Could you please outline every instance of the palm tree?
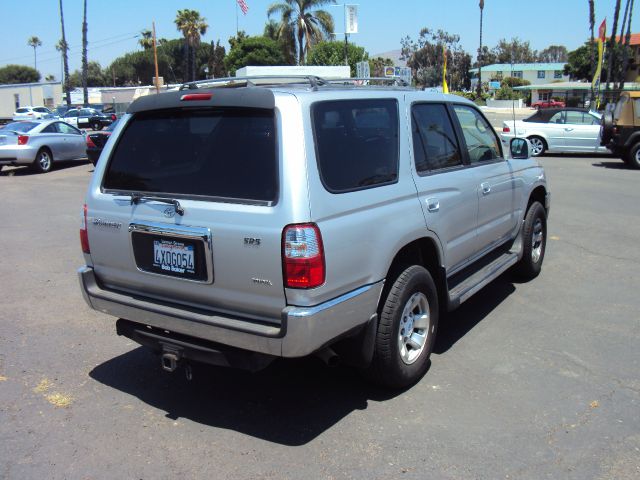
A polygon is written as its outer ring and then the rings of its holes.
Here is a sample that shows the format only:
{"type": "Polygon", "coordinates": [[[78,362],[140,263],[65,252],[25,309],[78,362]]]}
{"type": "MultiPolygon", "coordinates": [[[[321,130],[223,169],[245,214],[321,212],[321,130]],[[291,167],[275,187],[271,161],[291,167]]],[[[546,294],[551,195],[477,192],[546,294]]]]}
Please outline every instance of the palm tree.
{"type": "Polygon", "coordinates": [[[88,99],[87,78],[88,70],[87,47],[87,0],[84,0],[84,9],[82,29],[82,76],[83,98],[83,102],[84,106],[88,106],[88,99]]]}
{"type": "Polygon", "coordinates": [[[278,22],[274,20],[271,20],[265,24],[263,36],[270,38],[277,42],[281,46],[287,64],[292,65],[296,65],[296,42],[295,35],[289,23],[278,22]]]}
{"type": "Polygon", "coordinates": [[[42,44],[41,40],[36,36],[33,36],[28,39],[28,45],[32,47],[34,50],[34,69],[38,70],[37,69],[37,58],[36,51],[37,47],[41,46],[42,44]]]}
{"type": "Polygon", "coordinates": [[[481,79],[482,57],[482,36],[483,18],[484,0],[479,0],[480,16],[480,34],[478,56],[478,72],[477,95],[479,99],[481,96],[481,79]]]}
{"type": "Polygon", "coordinates": [[[612,74],[613,66],[615,62],[615,52],[614,48],[616,40],[616,35],[621,3],[621,0],[616,0],[613,19],[613,24],[611,36],[607,44],[608,60],[606,83],[605,91],[609,91],[609,83],[611,79],[612,74]]]}
{"type": "Polygon", "coordinates": [[[178,30],[183,34],[185,41],[187,65],[186,71],[187,79],[194,81],[196,74],[196,69],[195,65],[196,57],[196,48],[200,45],[201,36],[206,33],[208,26],[203,16],[202,18],[197,10],[184,9],[178,11],[174,21],[178,30]]]}
{"type": "Polygon", "coordinates": [[[152,32],[147,29],[145,29],[140,32],[141,36],[141,37],[138,41],[139,45],[145,50],[150,50],[153,46],[152,32]]]}
{"type": "Polygon", "coordinates": [[[284,2],[272,4],[267,11],[268,16],[279,13],[281,16],[281,26],[287,25],[298,42],[298,65],[303,64],[307,53],[311,46],[323,40],[334,31],[334,25],[332,16],[325,10],[311,10],[327,4],[335,3],[335,0],[285,0],[284,2]]]}
{"type": "Polygon", "coordinates": [[[68,45],[66,41],[64,24],[63,9],[62,0],[59,0],[60,15],[61,25],[62,37],[55,48],[62,52],[63,57],[64,75],[64,89],[66,96],[66,103],[68,107],[71,104],[69,78],[68,55],[68,45]]]}
{"type": "MultiPolygon", "coordinates": [[[[623,66],[622,64],[620,83],[619,87],[621,91],[624,89],[625,78],[628,67],[629,57],[629,48],[631,32],[631,25],[633,8],[634,0],[627,0],[626,11],[628,11],[627,26],[627,30],[624,41],[623,60],[623,66]]],[[[621,31],[621,35],[625,32],[621,31]]]]}

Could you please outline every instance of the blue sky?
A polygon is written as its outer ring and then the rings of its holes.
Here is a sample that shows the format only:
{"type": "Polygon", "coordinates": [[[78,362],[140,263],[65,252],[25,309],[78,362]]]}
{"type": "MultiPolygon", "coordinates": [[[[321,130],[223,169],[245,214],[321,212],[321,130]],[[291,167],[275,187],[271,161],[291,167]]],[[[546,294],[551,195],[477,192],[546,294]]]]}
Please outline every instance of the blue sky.
{"type": "MultiPolygon", "coordinates": [[[[180,36],[173,23],[177,9],[188,8],[198,10],[209,25],[204,41],[219,40],[227,47],[227,39],[236,32],[236,0],[88,0],[89,59],[98,62],[104,67],[120,55],[139,48],[135,37],[142,29],[149,28],[155,19],[158,37],[176,38],[180,36]]],[[[400,1],[354,0],[359,6],[359,33],[351,36],[351,41],[366,48],[370,55],[400,48],[400,39],[407,35],[416,38],[421,28],[441,29],[460,35],[463,48],[473,54],[477,49],[479,33],[479,17],[478,0],[404,0],[400,1]]],[[[587,0],[485,0],[483,43],[492,47],[501,38],[517,37],[529,41],[534,49],[540,50],[551,44],[563,44],[572,50],[589,37],[587,0]]],[[[53,48],[60,37],[58,0],[30,0],[19,2],[4,0],[1,30],[3,34],[0,43],[0,65],[15,63],[33,66],[33,49],[27,45],[28,36],[37,35],[44,43],[38,50],[38,68],[43,75],[52,74],[60,79],[60,54],[53,48]]],[[[81,47],[82,0],[63,0],[67,40],[71,46],[70,67],[72,71],[80,67],[81,47]]],[[[239,28],[251,35],[260,34],[267,19],[266,10],[273,0],[246,0],[250,10],[246,16],[239,13],[239,28]]],[[[606,16],[609,30],[611,30],[614,0],[595,0],[597,25],[606,16]]],[[[337,32],[343,32],[343,9],[339,7],[325,7],[334,15],[337,32]]],[[[640,14],[636,13],[632,23],[632,32],[640,32],[640,14]]]]}

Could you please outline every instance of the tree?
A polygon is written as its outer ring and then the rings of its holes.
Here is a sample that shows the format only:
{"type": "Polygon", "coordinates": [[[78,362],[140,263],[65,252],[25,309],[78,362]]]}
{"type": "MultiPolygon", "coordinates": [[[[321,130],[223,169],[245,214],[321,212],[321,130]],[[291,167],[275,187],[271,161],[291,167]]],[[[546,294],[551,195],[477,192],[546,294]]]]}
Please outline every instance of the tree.
{"type": "Polygon", "coordinates": [[[140,33],[141,37],[138,41],[139,45],[145,50],[151,49],[153,46],[153,42],[152,33],[151,31],[147,29],[143,29],[140,33]]]}
{"type": "MultiPolygon", "coordinates": [[[[87,87],[102,87],[108,85],[109,81],[109,77],[98,62],[90,61],[87,66],[86,79],[86,83],[87,87]]],[[[74,88],[76,88],[83,85],[83,72],[77,70],[71,74],[69,78],[69,84],[74,88]]]]}
{"type": "Polygon", "coordinates": [[[612,78],[612,71],[614,67],[616,59],[616,53],[614,47],[616,43],[616,39],[617,25],[619,17],[620,10],[621,0],[616,0],[614,11],[612,32],[609,40],[607,46],[607,67],[606,84],[605,91],[609,91],[609,83],[612,78]]]}
{"type": "Polygon", "coordinates": [[[200,16],[199,12],[195,10],[185,9],[178,11],[174,21],[178,30],[183,34],[185,43],[186,70],[187,74],[184,81],[194,81],[196,76],[196,49],[200,44],[201,36],[205,34],[208,28],[205,18],[200,16]]]}
{"type": "Polygon", "coordinates": [[[478,71],[477,94],[479,98],[481,95],[481,86],[482,80],[481,73],[481,69],[483,61],[482,52],[483,54],[482,36],[483,18],[484,0],[479,0],[480,16],[480,36],[478,54],[477,61],[478,67],[478,71]]]}
{"type": "Polygon", "coordinates": [[[88,101],[87,78],[88,70],[87,45],[87,0],[84,0],[84,9],[82,29],[82,78],[83,98],[83,102],[84,106],[87,106],[89,102],[88,101]]]}
{"type": "Polygon", "coordinates": [[[296,42],[294,33],[289,23],[278,22],[274,20],[270,20],[265,25],[263,36],[275,40],[281,46],[285,60],[285,64],[290,65],[296,65],[296,42]]]}
{"type": "Polygon", "coordinates": [[[537,61],[537,53],[535,50],[531,49],[529,41],[523,41],[518,38],[512,38],[511,40],[501,39],[493,50],[496,56],[496,63],[532,63],[537,61]]]}
{"type": "Polygon", "coordinates": [[[487,46],[483,44],[482,50],[478,58],[474,64],[475,67],[478,67],[480,63],[480,58],[482,61],[482,66],[491,65],[497,63],[497,57],[494,51],[487,46]]]}
{"type": "Polygon", "coordinates": [[[50,82],[56,81],[55,80],[55,75],[51,74],[49,74],[45,76],[45,81],[50,82]]]}
{"type": "Polygon", "coordinates": [[[394,62],[388,58],[377,57],[369,60],[370,73],[371,77],[385,77],[385,67],[390,66],[394,66],[394,62]]]}
{"type": "Polygon", "coordinates": [[[34,50],[34,69],[38,70],[37,69],[37,58],[36,51],[37,47],[41,46],[42,44],[41,40],[36,36],[33,36],[28,39],[28,45],[32,47],[34,50]]]}
{"type": "Polygon", "coordinates": [[[62,0],[59,0],[60,17],[62,37],[58,44],[55,48],[62,52],[63,59],[64,75],[64,84],[63,89],[66,95],[66,101],[67,107],[71,105],[70,91],[70,87],[68,81],[69,74],[68,57],[68,44],[66,41],[64,23],[63,11],[63,7],[62,0]]]}
{"type": "MultiPolygon", "coordinates": [[[[624,88],[625,78],[628,67],[629,61],[629,57],[631,30],[631,24],[633,9],[634,0],[627,0],[625,11],[625,15],[627,22],[627,29],[626,34],[624,37],[624,43],[622,65],[621,72],[619,80],[619,87],[621,91],[624,88]]],[[[624,22],[621,31],[621,38],[624,32],[624,22]]],[[[622,44],[622,37],[620,42],[622,44]]]]}
{"type": "Polygon", "coordinates": [[[226,69],[230,75],[235,75],[237,69],[248,66],[282,65],[284,62],[284,56],[277,42],[269,38],[261,37],[246,37],[232,43],[229,53],[224,61],[226,69]]]}
{"type": "Polygon", "coordinates": [[[41,77],[40,73],[38,71],[31,67],[20,65],[15,65],[11,64],[0,68],[0,84],[34,83],[39,81],[41,77]]]}
{"type": "MultiPolygon", "coordinates": [[[[564,74],[570,76],[573,80],[591,81],[593,77],[591,69],[590,53],[592,47],[589,42],[585,42],[585,44],[575,50],[568,53],[567,63],[564,68],[564,74]]],[[[608,59],[605,59],[601,75],[601,81],[605,78],[607,67],[608,69],[608,59]]],[[[616,43],[614,48],[615,48],[618,55],[622,53],[622,46],[616,43]]],[[[618,73],[622,70],[622,65],[617,65],[614,72],[618,73]]]]}
{"type": "Polygon", "coordinates": [[[226,76],[226,71],[224,63],[226,52],[225,47],[220,45],[220,39],[214,44],[213,40],[211,43],[211,50],[207,64],[210,74],[212,78],[220,78],[226,76]]]}
{"type": "MultiPolygon", "coordinates": [[[[594,41],[595,14],[595,9],[594,0],[588,0],[589,6],[589,18],[591,49],[591,79],[595,75],[596,65],[595,57],[596,49],[596,45],[594,41]]],[[[591,95],[591,104],[593,104],[593,97],[594,95],[593,88],[592,86],[591,95]]]]}
{"type": "Polygon", "coordinates": [[[297,38],[298,46],[298,64],[302,65],[306,58],[307,51],[315,44],[324,40],[334,31],[334,24],[332,16],[325,10],[311,10],[330,3],[335,3],[335,0],[285,0],[284,2],[272,4],[267,11],[268,18],[277,13],[281,15],[281,25],[287,25],[293,35],[297,38]]]}
{"type": "Polygon", "coordinates": [[[442,84],[443,63],[443,47],[446,47],[447,55],[447,73],[449,78],[448,83],[451,90],[460,90],[464,88],[468,89],[470,84],[469,71],[471,64],[471,57],[459,45],[460,35],[450,34],[441,30],[435,31],[425,28],[420,31],[418,40],[414,41],[408,36],[401,40],[402,48],[402,59],[407,60],[407,66],[413,69],[416,83],[423,86],[438,86],[442,84]]]}
{"type": "MultiPolygon", "coordinates": [[[[320,42],[315,45],[308,51],[306,65],[344,65],[344,50],[345,46],[343,42],[339,41],[327,41],[320,42]]],[[[347,57],[352,78],[356,76],[356,63],[361,61],[368,60],[368,54],[363,47],[360,47],[350,43],[348,44],[347,57]]]]}
{"type": "Polygon", "coordinates": [[[550,46],[541,51],[538,56],[538,60],[541,62],[556,63],[565,63],[567,60],[568,51],[566,47],[562,45],[550,45],[550,46]]]}

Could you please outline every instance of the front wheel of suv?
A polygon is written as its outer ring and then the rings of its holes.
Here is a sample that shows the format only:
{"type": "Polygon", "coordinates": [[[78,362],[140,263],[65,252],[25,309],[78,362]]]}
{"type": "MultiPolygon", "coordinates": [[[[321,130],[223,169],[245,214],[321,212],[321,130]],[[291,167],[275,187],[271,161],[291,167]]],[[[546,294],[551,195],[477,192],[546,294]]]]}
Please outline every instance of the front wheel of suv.
{"type": "Polygon", "coordinates": [[[537,200],[530,205],[525,216],[522,234],[523,253],[520,262],[514,266],[514,272],[518,277],[524,280],[530,280],[536,277],[540,273],[546,249],[547,226],[546,219],[546,212],[544,208],[537,200]]]}
{"type": "Polygon", "coordinates": [[[405,269],[395,280],[388,292],[381,309],[372,364],[369,369],[369,375],[376,383],[389,388],[402,388],[412,385],[422,377],[429,367],[429,359],[434,344],[438,321],[438,297],[434,281],[429,272],[422,266],[414,265],[405,269]]]}
{"type": "Polygon", "coordinates": [[[636,143],[630,150],[627,154],[624,159],[628,166],[634,169],[640,169],[640,143],[636,143]]]}

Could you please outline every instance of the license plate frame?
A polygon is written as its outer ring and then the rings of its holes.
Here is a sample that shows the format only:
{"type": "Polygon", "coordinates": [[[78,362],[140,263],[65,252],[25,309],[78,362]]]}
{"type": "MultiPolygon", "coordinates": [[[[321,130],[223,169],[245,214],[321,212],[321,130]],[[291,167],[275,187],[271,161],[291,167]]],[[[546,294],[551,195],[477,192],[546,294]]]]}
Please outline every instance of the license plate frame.
{"type": "Polygon", "coordinates": [[[132,252],[135,265],[138,271],[153,275],[198,283],[214,283],[211,229],[195,227],[173,226],[161,224],[136,222],[129,225],[132,252]]]}

